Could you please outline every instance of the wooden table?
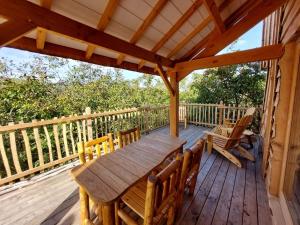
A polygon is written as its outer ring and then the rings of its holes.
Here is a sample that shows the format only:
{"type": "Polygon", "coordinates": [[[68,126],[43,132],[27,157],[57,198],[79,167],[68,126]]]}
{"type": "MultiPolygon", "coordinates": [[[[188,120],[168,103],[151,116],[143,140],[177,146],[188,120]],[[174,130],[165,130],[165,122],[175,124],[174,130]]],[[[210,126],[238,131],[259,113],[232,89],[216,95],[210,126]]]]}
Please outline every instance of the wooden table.
{"type": "Polygon", "coordinates": [[[102,206],[102,217],[104,225],[110,225],[114,224],[114,218],[113,203],[132,186],[145,177],[154,169],[162,163],[168,156],[177,151],[181,151],[186,141],[178,138],[160,134],[149,134],[151,135],[144,136],[138,141],[127,146],[112,153],[102,156],[95,160],[86,163],[71,170],[71,173],[75,180],[88,194],[94,201],[100,203],[102,206]]]}

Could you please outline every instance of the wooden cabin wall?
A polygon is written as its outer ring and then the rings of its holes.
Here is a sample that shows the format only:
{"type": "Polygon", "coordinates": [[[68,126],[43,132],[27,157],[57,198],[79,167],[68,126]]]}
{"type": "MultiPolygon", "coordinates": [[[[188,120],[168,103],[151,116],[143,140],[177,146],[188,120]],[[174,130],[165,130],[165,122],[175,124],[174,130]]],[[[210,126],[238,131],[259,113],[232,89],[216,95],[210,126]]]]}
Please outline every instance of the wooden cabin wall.
{"type": "Polygon", "coordinates": [[[263,169],[266,179],[266,183],[270,194],[278,196],[282,185],[282,178],[288,149],[293,141],[291,138],[298,136],[290,136],[291,125],[296,118],[293,114],[293,107],[296,103],[294,100],[295,90],[300,88],[300,84],[297,80],[299,75],[297,68],[299,64],[299,59],[297,55],[297,47],[300,44],[298,40],[300,28],[300,0],[289,0],[284,6],[272,14],[264,20],[262,45],[268,45],[281,43],[285,45],[285,52],[282,58],[278,60],[274,60],[262,63],[262,67],[266,68],[268,72],[268,76],[264,104],[264,114],[262,124],[261,134],[263,138],[263,147],[264,151],[263,158],[263,169]]]}

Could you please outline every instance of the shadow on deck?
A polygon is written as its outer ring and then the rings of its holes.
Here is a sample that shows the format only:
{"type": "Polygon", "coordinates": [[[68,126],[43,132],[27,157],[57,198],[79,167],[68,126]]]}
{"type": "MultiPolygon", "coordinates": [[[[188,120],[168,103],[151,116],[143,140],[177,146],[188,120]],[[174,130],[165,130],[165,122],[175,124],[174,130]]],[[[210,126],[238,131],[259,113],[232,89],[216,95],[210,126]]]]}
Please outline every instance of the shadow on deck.
{"type": "MultiPolygon", "coordinates": [[[[260,174],[260,159],[255,163],[243,161],[243,168],[239,169],[221,156],[216,153],[209,155],[205,152],[202,157],[201,168],[198,179],[194,196],[187,197],[185,203],[181,218],[178,220],[177,225],[204,224],[232,224],[237,225],[241,224],[262,225],[266,225],[271,224],[271,218],[266,191],[263,180],[260,174]]],[[[28,186],[0,196],[0,224],[10,225],[11,224],[29,224],[33,225],[38,224],[61,224],[68,225],[80,223],[79,206],[78,186],[71,178],[69,171],[65,171],[57,175],[28,186]]],[[[207,129],[199,126],[189,125],[187,129],[180,128],[180,137],[187,140],[186,148],[192,146],[199,137],[203,136],[203,131],[207,129]]],[[[168,133],[169,129],[165,127],[152,132],[168,133]]],[[[259,155],[259,145],[257,141],[253,150],[256,155],[259,155]]]]}

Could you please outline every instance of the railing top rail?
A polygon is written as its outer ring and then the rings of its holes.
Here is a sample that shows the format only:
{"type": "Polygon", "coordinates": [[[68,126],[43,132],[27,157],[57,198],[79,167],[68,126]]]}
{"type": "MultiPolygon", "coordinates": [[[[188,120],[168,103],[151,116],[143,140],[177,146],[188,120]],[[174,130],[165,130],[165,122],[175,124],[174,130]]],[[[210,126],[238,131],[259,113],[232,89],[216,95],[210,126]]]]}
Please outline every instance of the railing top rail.
{"type": "Polygon", "coordinates": [[[115,111],[103,112],[96,113],[83,115],[71,115],[67,117],[56,118],[47,120],[43,120],[34,122],[21,123],[21,122],[17,124],[2,126],[0,126],[0,132],[14,131],[14,130],[30,128],[43,126],[56,124],[73,122],[73,121],[90,119],[102,116],[118,115],[124,113],[135,112],[139,110],[136,108],[131,108],[133,109],[128,109],[115,111]]]}
{"type": "Polygon", "coordinates": [[[94,113],[93,114],[77,115],[72,115],[64,117],[59,118],[55,118],[46,120],[42,120],[33,122],[27,122],[25,123],[21,121],[19,123],[2,126],[0,126],[0,133],[18,130],[22,130],[24,129],[38,127],[56,124],[66,123],[75,122],[73,121],[92,119],[97,117],[106,116],[118,115],[120,114],[134,112],[145,110],[152,110],[161,109],[167,107],[166,105],[162,105],[164,106],[146,107],[134,108],[119,110],[110,111],[94,113]]]}

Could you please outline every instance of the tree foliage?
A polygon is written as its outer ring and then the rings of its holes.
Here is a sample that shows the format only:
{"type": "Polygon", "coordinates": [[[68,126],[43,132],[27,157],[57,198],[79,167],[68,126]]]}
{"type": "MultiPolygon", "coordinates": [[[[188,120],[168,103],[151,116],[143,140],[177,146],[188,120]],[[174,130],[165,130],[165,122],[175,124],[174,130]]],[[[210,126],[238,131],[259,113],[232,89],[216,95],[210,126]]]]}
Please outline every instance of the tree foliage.
{"type": "Polygon", "coordinates": [[[44,119],[73,114],[82,114],[86,107],[91,107],[92,111],[101,111],[150,105],[164,104],[168,103],[168,95],[167,91],[159,77],[144,75],[132,80],[125,79],[120,70],[106,70],[102,67],[86,63],[76,63],[55,57],[39,56],[34,58],[31,63],[24,63],[16,65],[12,62],[2,58],[0,62],[0,85],[1,89],[0,96],[0,119],[1,124],[5,124],[10,121],[30,121],[33,119],[44,119]]]}
{"type": "Polygon", "coordinates": [[[190,92],[189,96],[192,96],[192,99],[188,99],[195,102],[206,103],[218,103],[222,100],[224,104],[249,105],[253,105],[257,106],[262,104],[264,94],[265,82],[266,73],[260,69],[259,63],[249,63],[247,64],[239,65],[235,65],[211,69],[204,71],[203,75],[195,74],[193,75],[193,79],[190,86],[190,92]]]}

